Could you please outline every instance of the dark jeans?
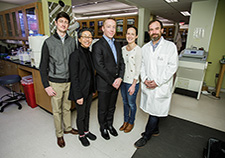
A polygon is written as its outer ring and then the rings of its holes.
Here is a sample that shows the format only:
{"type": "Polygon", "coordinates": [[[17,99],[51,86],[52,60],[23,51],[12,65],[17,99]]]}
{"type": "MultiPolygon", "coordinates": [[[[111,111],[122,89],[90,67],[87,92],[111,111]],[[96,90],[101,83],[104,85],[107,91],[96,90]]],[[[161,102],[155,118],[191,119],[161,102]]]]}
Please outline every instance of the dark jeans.
{"type": "Polygon", "coordinates": [[[155,131],[158,131],[159,117],[155,116],[149,115],[149,118],[145,128],[144,139],[145,137],[148,141],[151,137],[152,135],[155,131]]]}
{"type": "Polygon", "coordinates": [[[136,113],[136,99],[139,87],[139,83],[137,83],[135,87],[135,91],[131,96],[128,91],[128,90],[131,86],[133,84],[124,83],[124,81],[121,85],[121,94],[123,99],[124,111],[124,122],[129,122],[130,124],[134,124],[135,117],[136,113]]]}
{"type": "Polygon", "coordinates": [[[84,100],[84,101],[82,105],[80,105],[76,103],[77,115],[77,119],[76,119],[78,130],[79,135],[84,135],[84,131],[85,132],[89,131],[89,122],[90,114],[90,110],[92,99],[92,94],[91,94],[85,99],[84,100]]]}
{"type": "Polygon", "coordinates": [[[113,122],[114,114],[116,106],[115,107],[116,103],[118,94],[118,89],[117,91],[116,89],[111,92],[104,92],[98,91],[98,119],[100,126],[100,130],[106,129],[109,127],[107,126],[112,126],[113,122]]]}

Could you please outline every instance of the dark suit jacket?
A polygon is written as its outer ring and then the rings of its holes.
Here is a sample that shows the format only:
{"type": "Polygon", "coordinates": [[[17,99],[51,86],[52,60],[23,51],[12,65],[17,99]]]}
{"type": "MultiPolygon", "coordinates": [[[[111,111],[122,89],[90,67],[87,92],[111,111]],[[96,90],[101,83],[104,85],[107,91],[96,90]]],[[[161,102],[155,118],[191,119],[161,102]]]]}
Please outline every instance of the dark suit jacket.
{"type": "Polygon", "coordinates": [[[89,69],[88,62],[88,61],[80,45],[77,50],[70,55],[69,63],[70,75],[71,83],[70,90],[69,99],[75,101],[82,98],[86,99],[89,94],[89,90],[91,82],[91,78],[95,79],[94,80],[94,89],[93,94],[96,90],[96,83],[94,73],[94,67],[91,59],[91,69],[89,69]],[[90,76],[93,75],[92,77],[90,76]]]}
{"type": "Polygon", "coordinates": [[[123,60],[121,47],[119,43],[115,42],[115,45],[117,53],[117,64],[115,61],[113,53],[108,43],[103,36],[102,38],[93,45],[92,49],[92,53],[94,65],[96,70],[97,88],[98,91],[107,92],[109,92],[113,90],[114,88],[112,85],[115,79],[119,77],[123,79],[124,73],[125,65],[123,60]]]}

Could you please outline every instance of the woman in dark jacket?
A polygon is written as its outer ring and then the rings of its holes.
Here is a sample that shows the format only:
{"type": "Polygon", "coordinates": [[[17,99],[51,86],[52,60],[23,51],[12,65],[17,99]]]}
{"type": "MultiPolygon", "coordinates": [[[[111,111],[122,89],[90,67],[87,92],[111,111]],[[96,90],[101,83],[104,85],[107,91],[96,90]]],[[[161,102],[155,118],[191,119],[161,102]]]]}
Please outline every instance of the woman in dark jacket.
{"type": "Polygon", "coordinates": [[[75,101],[76,105],[77,113],[77,121],[76,119],[78,129],[79,137],[79,139],[84,146],[88,146],[91,144],[90,143],[87,138],[91,140],[95,140],[96,136],[89,131],[89,122],[90,110],[92,99],[92,97],[96,91],[95,77],[94,72],[94,68],[92,60],[91,53],[89,50],[89,46],[91,45],[93,36],[93,32],[91,29],[87,28],[82,28],[78,33],[79,45],[77,50],[70,55],[69,65],[70,73],[71,85],[70,90],[69,99],[75,101]]]}

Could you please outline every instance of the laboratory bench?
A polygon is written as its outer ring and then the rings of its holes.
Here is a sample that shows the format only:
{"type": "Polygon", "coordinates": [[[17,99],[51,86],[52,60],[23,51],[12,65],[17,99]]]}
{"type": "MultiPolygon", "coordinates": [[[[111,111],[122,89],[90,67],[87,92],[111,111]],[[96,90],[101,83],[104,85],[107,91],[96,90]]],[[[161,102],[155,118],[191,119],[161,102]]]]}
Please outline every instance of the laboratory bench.
{"type": "MultiPolygon", "coordinates": [[[[52,110],[50,98],[45,91],[43,86],[42,83],[40,74],[39,69],[35,68],[37,67],[32,67],[30,63],[22,62],[20,60],[16,60],[0,59],[0,67],[1,71],[0,76],[10,75],[17,74],[22,77],[30,75],[32,75],[33,79],[34,88],[36,103],[38,105],[42,108],[51,113],[52,113],[52,110]]],[[[17,84],[15,88],[16,91],[22,91],[23,93],[23,88],[21,84],[17,84]]],[[[73,101],[72,103],[72,109],[76,108],[75,107],[75,105],[73,101]]]]}

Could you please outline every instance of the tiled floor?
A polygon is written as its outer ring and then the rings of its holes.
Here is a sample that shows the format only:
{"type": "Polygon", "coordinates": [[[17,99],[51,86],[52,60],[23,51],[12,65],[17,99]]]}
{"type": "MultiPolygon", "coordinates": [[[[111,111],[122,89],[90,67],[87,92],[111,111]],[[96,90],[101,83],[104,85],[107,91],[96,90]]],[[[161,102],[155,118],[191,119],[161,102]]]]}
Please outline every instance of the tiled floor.
{"type": "MultiPolygon", "coordinates": [[[[23,104],[23,108],[19,111],[16,106],[11,106],[5,109],[4,113],[0,113],[0,157],[5,158],[39,158],[43,157],[48,158],[85,158],[83,157],[92,158],[129,158],[132,156],[136,149],[133,144],[136,140],[140,138],[140,134],[144,129],[145,124],[147,120],[148,115],[138,108],[136,117],[135,126],[132,132],[127,134],[118,131],[119,135],[118,137],[111,136],[111,139],[107,141],[101,138],[99,128],[97,117],[97,98],[92,104],[90,122],[90,131],[96,134],[98,138],[96,141],[92,141],[90,147],[83,147],[76,136],[70,135],[65,135],[64,138],[66,142],[66,147],[61,149],[56,144],[56,139],[54,133],[53,119],[51,114],[50,114],[38,107],[33,109],[28,106],[25,101],[21,101],[23,104]]],[[[193,98],[188,97],[175,94],[173,96],[170,114],[177,117],[182,118],[208,126],[225,132],[225,93],[221,93],[221,100],[216,100],[202,95],[199,101],[193,98]]],[[[116,113],[115,111],[114,125],[117,129],[123,124],[123,109],[121,96],[119,95],[118,99],[116,113]]],[[[73,125],[75,128],[76,111],[72,111],[72,119],[73,125]]],[[[4,88],[0,87],[0,96],[7,92],[4,88]]],[[[139,103],[139,96],[136,102],[139,103]]]]}

